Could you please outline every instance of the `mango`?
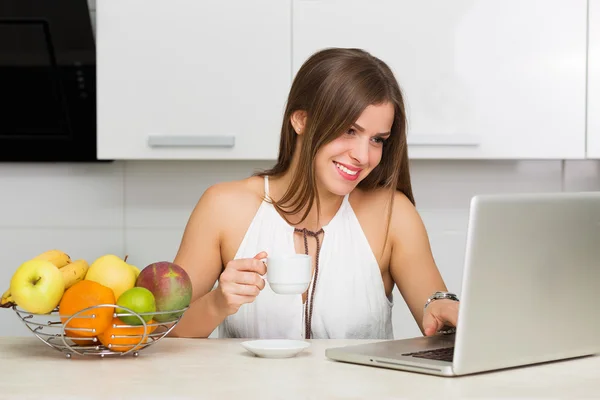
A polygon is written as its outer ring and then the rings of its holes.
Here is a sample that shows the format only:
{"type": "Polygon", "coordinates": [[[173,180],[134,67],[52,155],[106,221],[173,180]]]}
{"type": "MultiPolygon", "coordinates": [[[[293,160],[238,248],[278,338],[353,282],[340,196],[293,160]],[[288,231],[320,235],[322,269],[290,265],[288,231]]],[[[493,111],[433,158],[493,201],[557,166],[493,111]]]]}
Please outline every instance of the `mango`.
{"type": "Polygon", "coordinates": [[[148,265],[141,271],[136,281],[135,287],[143,287],[147,289],[154,295],[156,307],[156,311],[162,314],[157,314],[152,318],[157,322],[170,322],[175,320],[181,316],[184,312],[169,312],[183,309],[189,306],[192,298],[192,283],[190,278],[186,271],[181,267],[174,263],[166,261],[160,261],[148,265]]]}

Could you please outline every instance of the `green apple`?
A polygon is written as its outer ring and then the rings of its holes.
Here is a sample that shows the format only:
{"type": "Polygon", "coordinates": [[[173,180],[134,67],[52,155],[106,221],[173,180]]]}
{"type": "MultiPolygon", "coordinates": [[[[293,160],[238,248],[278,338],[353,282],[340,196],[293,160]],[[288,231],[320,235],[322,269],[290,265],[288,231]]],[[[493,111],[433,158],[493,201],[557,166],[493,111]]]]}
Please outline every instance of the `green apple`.
{"type": "MultiPolygon", "coordinates": [[[[156,312],[156,305],[154,295],[147,289],[143,287],[134,287],[124,292],[117,301],[118,306],[126,307],[136,313],[152,313],[156,312]]],[[[116,315],[123,323],[130,325],[144,325],[137,315],[116,315]]],[[[152,319],[153,315],[140,315],[143,320],[147,323],[152,319]]],[[[117,308],[117,314],[132,314],[129,311],[121,308],[117,308]]]]}
{"type": "Polygon", "coordinates": [[[11,279],[10,286],[10,290],[14,301],[18,307],[28,312],[39,314],[47,314],[57,307],[61,299],[65,289],[62,273],[54,264],[46,260],[32,259],[21,264],[17,269],[11,279]]]}

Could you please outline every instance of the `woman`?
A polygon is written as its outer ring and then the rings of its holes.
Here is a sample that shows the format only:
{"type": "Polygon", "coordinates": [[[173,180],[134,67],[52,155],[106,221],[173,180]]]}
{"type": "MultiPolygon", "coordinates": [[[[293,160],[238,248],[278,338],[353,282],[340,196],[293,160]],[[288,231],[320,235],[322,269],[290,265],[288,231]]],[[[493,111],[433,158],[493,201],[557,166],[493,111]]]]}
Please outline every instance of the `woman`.
{"type": "Polygon", "coordinates": [[[393,338],[391,315],[393,286],[397,286],[423,333],[431,336],[445,325],[456,326],[458,311],[457,299],[431,299],[432,293],[447,290],[432,257],[426,232],[414,205],[409,173],[406,139],[406,118],[402,94],[391,70],[382,61],[359,49],[326,49],[312,55],[298,71],[289,94],[282,126],[278,161],[272,169],[240,181],[220,183],[208,188],[191,214],[175,262],[185,268],[194,283],[192,305],[171,334],[182,337],[206,337],[219,326],[221,337],[281,338],[393,338]],[[313,283],[303,296],[276,295],[262,277],[268,267],[260,260],[271,254],[290,254],[309,253],[313,259],[313,283]]]}

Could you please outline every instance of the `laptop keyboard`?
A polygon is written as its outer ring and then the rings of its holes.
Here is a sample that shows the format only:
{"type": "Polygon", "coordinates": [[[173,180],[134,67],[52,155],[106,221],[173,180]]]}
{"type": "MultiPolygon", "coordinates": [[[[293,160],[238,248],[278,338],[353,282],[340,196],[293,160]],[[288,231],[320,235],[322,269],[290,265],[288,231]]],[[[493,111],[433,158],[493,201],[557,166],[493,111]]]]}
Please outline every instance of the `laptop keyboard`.
{"type": "Polygon", "coordinates": [[[446,348],[443,348],[431,350],[409,353],[401,354],[404,356],[412,356],[412,357],[428,359],[451,362],[453,359],[454,347],[450,347],[446,348]]]}

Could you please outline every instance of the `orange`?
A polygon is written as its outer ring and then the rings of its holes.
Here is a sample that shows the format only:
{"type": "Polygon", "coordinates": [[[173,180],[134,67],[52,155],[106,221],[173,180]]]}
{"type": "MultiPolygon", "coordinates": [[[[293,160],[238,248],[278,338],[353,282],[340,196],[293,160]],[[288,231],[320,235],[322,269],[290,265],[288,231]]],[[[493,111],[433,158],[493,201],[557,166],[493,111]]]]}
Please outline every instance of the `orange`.
{"type": "Polygon", "coordinates": [[[93,281],[82,280],[65,291],[59,305],[59,311],[62,323],[66,324],[70,316],[75,314],[88,307],[97,306],[104,304],[110,305],[106,307],[99,307],[77,314],[65,327],[65,332],[67,336],[71,336],[75,334],[81,337],[91,337],[96,336],[101,333],[110,326],[116,308],[109,306],[115,304],[115,297],[112,289],[93,281]],[[91,330],[69,330],[69,328],[85,328],[91,330]]]}
{"type": "Polygon", "coordinates": [[[77,331],[71,330],[65,330],[65,338],[70,340],[76,344],[82,346],[94,346],[98,344],[99,342],[98,340],[94,341],[93,337],[89,337],[83,336],[77,331]],[[76,338],[84,338],[80,340],[76,338]]]}
{"type": "MultiPolygon", "coordinates": [[[[140,344],[140,342],[144,334],[144,326],[135,326],[135,327],[124,324],[120,319],[115,317],[112,321],[112,324],[98,336],[100,342],[111,350],[121,352],[125,352],[131,350],[134,346],[136,351],[141,348],[149,339],[148,335],[140,344]]],[[[149,336],[156,328],[156,326],[147,326],[145,330],[149,336]]],[[[152,320],[146,324],[155,324],[152,320]]]]}

